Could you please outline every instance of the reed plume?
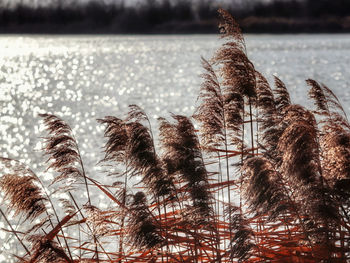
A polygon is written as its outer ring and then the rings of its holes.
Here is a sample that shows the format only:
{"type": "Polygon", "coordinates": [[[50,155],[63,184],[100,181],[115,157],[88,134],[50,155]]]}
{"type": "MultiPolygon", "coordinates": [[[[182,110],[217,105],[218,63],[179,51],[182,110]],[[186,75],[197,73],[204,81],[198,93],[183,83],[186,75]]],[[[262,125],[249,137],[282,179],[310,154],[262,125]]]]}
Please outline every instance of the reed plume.
{"type": "Polygon", "coordinates": [[[99,123],[106,125],[105,128],[104,135],[107,139],[104,149],[105,154],[104,161],[112,161],[117,163],[125,161],[125,151],[128,140],[128,138],[126,130],[126,126],[124,121],[116,117],[112,116],[107,116],[103,119],[98,119],[99,123]]]}
{"type": "Polygon", "coordinates": [[[230,38],[234,40],[241,49],[245,50],[245,42],[240,26],[229,12],[221,8],[219,10],[218,8],[219,18],[219,23],[218,27],[222,37],[225,38],[230,38]]]}
{"type": "MultiPolygon", "coordinates": [[[[51,184],[70,181],[74,182],[78,180],[83,180],[85,184],[88,197],[88,202],[91,203],[89,190],[82,159],[77,142],[69,125],[58,117],[52,114],[39,114],[43,119],[45,125],[48,133],[48,137],[45,137],[45,145],[44,149],[45,153],[48,157],[47,161],[49,164],[47,170],[52,169],[58,173],[59,175],[54,178],[51,184]]],[[[60,189],[66,192],[71,189],[66,186],[60,189]]]]}
{"type": "MultiPolygon", "coordinates": [[[[200,91],[199,96],[201,103],[193,117],[198,121],[201,126],[202,145],[209,147],[215,147],[219,146],[223,144],[225,140],[225,131],[226,127],[225,114],[225,105],[223,96],[220,84],[217,76],[211,64],[206,60],[202,57],[202,66],[205,71],[201,76],[203,80],[200,91]]],[[[209,149],[203,149],[206,150],[211,150],[209,149]]]]}
{"type": "Polygon", "coordinates": [[[309,94],[310,98],[313,99],[316,105],[319,112],[316,113],[321,114],[323,113],[327,115],[331,114],[329,113],[337,114],[337,113],[341,114],[343,118],[347,121],[347,117],[345,111],[336,95],[328,87],[323,84],[320,84],[316,81],[311,79],[307,79],[306,82],[310,87],[309,94]]]}
{"type": "Polygon", "coordinates": [[[277,125],[277,113],[276,104],[273,92],[269,84],[264,76],[260,72],[256,71],[255,73],[256,77],[256,82],[257,102],[257,106],[259,110],[259,129],[262,131],[273,128],[277,125]]]}
{"type": "Polygon", "coordinates": [[[241,213],[240,208],[232,205],[228,205],[225,212],[228,218],[227,219],[229,223],[229,227],[232,229],[233,235],[232,239],[230,241],[230,246],[229,251],[231,260],[236,259],[240,262],[244,262],[249,261],[250,258],[254,256],[254,253],[256,248],[254,242],[254,232],[251,228],[249,222],[241,213]]]}
{"type": "Polygon", "coordinates": [[[278,77],[274,76],[275,82],[275,87],[274,92],[276,95],[275,101],[277,110],[278,112],[282,112],[283,113],[285,108],[290,105],[291,105],[291,101],[289,93],[284,83],[278,77]]]}
{"type": "Polygon", "coordinates": [[[115,117],[109,117],[99,120],[101,123],[106,124],[105,135],[108,139],[105,148],[106,155],[105,156],[104,161],[112,160],[126,164],[129,168],[129,174],[133,176],[138,175],[142,175],[142,181],[155,196],[168,196],[174,193],[174,187],[171,178],[167,177],[160,160],[156,153],[153,136],[150,126],[148,127],[141,123],[144,119],[150,124],[149,119],[142,109],[135,105],[131,105],[130,110],[127,117],[124,121],[115,117]]]}
{"type": "Polygon", "coordinates": [[[79,206],[72,193],[64,189],[71,199],[62,199],[60,213],[68,214],[61,220],[45,187],[31,170],[11,159],[1,158],[0,185],[9,208],[17,215],[23,213],[26,220],[33,222],[30,229],[23,232],[27,238],[21,239],[22,232],[16,231],[0,208],[0,212],[27,253],[20,261],[28,263],[45,262],[183,262],[311,262],[349,262],[349,221],[350,193],[348,185],[350,181],[350,126],[344,110],[335,94],[326,86],[310,79],[306,81],[310,88],[309,96],[315,101],[316,110],[312,111],[292,103],[286,85],[276,76],[274,91],[263,75],[255,70],[253,63],[249,60],[243,35],[238,25],[229,13],[220,9],[220,29],[225,42],[210,61],[202,59],[203,72],[199,100],[200,104],[193,116],[200,126],[199,133],[189,117],[174,114],[171,121],[159,117],[159,132],[160,148],[156,146],[150,119],[142,108],[133,104],[124,118],[107,116],[97,121],[105,126],[104,158],[100,163],[108,168],[107,175],[118,178],[111,185],[86,176],[78,144],[69,125],[53,114],[42,114],[48,135],[45,139],[45,152],[48,157],[48,168],[58,173],[50,186],[60,186],[79,180],[84,181],[89,201],[83,206],[79,206]],[[91,204],[88,182],[102,192],[111,204],[103,210],[91,204]],[[227,182],[222,179],[222,156],[226,159],[227,182]],[[58,222],[55,226],[46,205],[49,201],[58,222]],[[78,238],[68,231],[73,227],[78,230],[78,238]]]}
{"type": "Polygon", "coordinates": [[[297,188],[301,185],[310,184],[319,180],[321,176],[319,163],[319,149],[317,140],[318,136],[318,131],[316,127],[316,122],[311,113],[297,105],[295,106],[291,106],[284,119],[288,124],[287,128],[284,131],[279,141],[278,148],[283,154],[282,166],[281,170],[283,170],[285,177],[293,181],[289,182],[297,188]],[[310,118],[312,119],[310,123],[310,118]]]}
{"type": "Polygon", "coordinates": [[[48,200],[43,193],[42,189],[40,187],[36,177],[30,169],[26,168],[23,164],[11,159],[0,157],[0,161],[3,166],[0,170],[1,172],[0,183],[0,187],[4,195],[4,199],[9,201],[8,209],[15,212],[15,215],[22,213],[24,214],[26,219],[33,220],[39,217],[43,213],[47,211],[46,204],[48,200]]]}
{"type": "Polygon", "coordinates": [[[4,198],[10,202],[9,209],[15,211],[15,216],[23,212],[26,216],[27,219],[33,220],[46,211],[45,203],[47,200],[43,196],[39,187],[35,183],[35,178],[31,176],[21,176],[14,174],[6,174],[1,177],[0,182],[0,186],[2,190],[5,195],[4,198]]]}
{"type": "Polygon", "coordinates": [[[101,237],[105,236],[110,233],[111,229],[106,216],[98,207],[90,205],[86,205],[85,204],[84,209],[86,213],[86,222],[90,227],[93,236],[97,237],[101,237]]]}
{"type": "Polygon", "coordinates": [[[174,194],[174,188],[172,182],[170,178],[166,176],[164,169],[163,171],[162,163],[156,155],[154,146],[153,141],[148,129],[140,123],[137,122],[127,123],[127,132],[129,136],[128,155],[128,160],[130,164],[133,168],[135,172],[139,172],[143,177],[142,181],[149,189],[153,193],[157,196],[168,196],[174,194]]]}
{"type": "Polygon", "coordinates": [[[256,95],[255,86],[255,71],[253,63],[247,58],[245,43],[243,35],[238,25],[232,16],[226,11],[219,8],[220,22],[219,26],[222,33],[222,37],[228,41],[218,50],[213,59],[216,64],[222,65],[221,72],[224,80],[223,84],[239,91],[243,95],[249,97],[253,97],[256,95]]]}
{"type": "Polygon", "coordinates": [[[281,137],[277,148],[284,153],[280,170],[291,188],[296,202],[301,205],[300,211],[305,217],[305,226],[308,232],[306,233],[311,242],[320,243],[324,246],[328,247],[329,254],[324,257],[331,257],[332,245],[329,239],[329,234],[334,226],[338,224],[339,220],[339,215],[338,210],[327,186],[323,181],[322,168],[320,162],[320,156],[318,140],[318,130],[316,125],[316,121],[311,113],[299,107],[290,106],[291,112],[287,112],[286,118],[289,125],[284,131],[281,137]]]}
{"type": "MultiPolygon", "coordinates": [[[[173,199],[176,194],[172,177],[167,174],[164,168],[164,164],[157,155],[150,121],[146,113],[139,107],[135,105],[130,105],[130,110],[125,120],[109,117],[99,121],[106,124],[105,136],[109,138],[105,147],[106,151],[106,155],[104,161],[113,160],[125,165],[125,175],[124,185],[119,192],[119,198],[125,206],[128,200],[126,189],[128,177],[142,176],[141,183],[146,186],[147,190],[153,197],[153,203],[157,206],[158,212],[158,216],[162,217],[161,201],[163,201],[163,208],[166,215],[166,211],[167,202],[173,199]]],[[[121,254],[123,249],[123,239],[121,235],[119,247],[121,254]]],[[[140,237],[132,240],[140,245],[138,238],[142,239],[142,233],[138,232],[140,237]]],[[[128,214],[130,218],[137,221],[137,215],[133,214],[128,214]]],[[[123,218],[121,224],[121,228],[124,228],[125,219],[123,218]]],[[[136,227],[132,226],[133,230],[136,227]]],[[[159,225],[160,229],[163,227],[159,225]]],[[[123,229],[120,231],[126,231],[123,229]]]]}
{"type": "Polygon", "coordinates": [[[348,191],[347,186],[346,186],[350,179],[350,135],[349,131],[343,129],[339,129],[325,134],[321,137],[322,159],[322,165],[324,169],[324,177],[328,180],[330,184],[336,186],[339,190],[344,189],[342,190],[348,191]]]}
{"type": "Polygon", "coordinates": [[[57,243],[53,241],[47,240],[41,236],[32,236],[30,240],[30,241],[33,245],[32,250],[36,252],[27,260],[19,261],[22,263],[35,263],[33,262],[42,263],[73,263],[73,262],[60,247],[57,243]]]}
{"type": "Polygon", "coordinates": [[[319,123],[321,127],[320,143],[322,151],[322,156],[321,163],[324,170],[323,174],[326,180],[336,189],[338,194],[343,198],[348,199],[349,195],[348,190],[346,186],[350,179],[350,130],[350,126],[346,114],[337,97],[329,88],[322,84],[320,84],[314,80],[309,79],[305,81],[310,86],[309,95],[312,100],[313,98],[316,108],[316,113],[322,117],[319,123]]]}
{"type": "Polygon", "coordinates": [[[212,212],[210,203],[211,197],[208,186],[208,175],[204,164],[200,146],[192,123],[187,117],[179,115],[175,115],[172,117],[176,120],[176,124],[171,124],[164,119],[161,119],[160,132],[160,140],[165,151],[163,159],[167,166],[168,174],[179,174],[186,184],[185,189],[190,193],[194,212],[199,215],[199,218],[206,221],[212,212]]]}
{"type": "MultiPolygon", "coordinates": [[[[244,37],[238,25],[232,16],[225,10],[219,8],[219,14],[220,22],[219,27],[223,38],[227,40],[215,54],[213,59],[214,63],[220,67],[220,73],[223,80],[222,84],[224,87],[224,97],[226,124],[229,130],[232,130],[231,136],[233,144],[243,153],[247,147],[244,142],[245,130],[245,104],[249,106],[250,128],[250,132],[251,154],[254,155],[254,142],[253,115],[252,108],[256,101],[256,78],[255,69],[253,63],[248,59],[244,37]]],[[[240,165],[242,165],[245,154],[242,153],[240,165]]]]}
{"type": "Polygon", "coordinates": [[[129,228],[129,236],[133,245],[139,248],[154,248],[161,245],[163,241],[163,239],[160,234],[160,229],[157,225],[149,210],[145,194],[142,192],[138,192],[133,196],[133,201],[131,205],[131,215],[128,222],[129,228]]]}
{"type": "Polygon", "coordinates": [[[282,113],[277,110],[277,103],[273,91],[270,86],[265,77],[260,73],[256,71],[256,77],[257,105],[258,115],[259,113],[258,122],[258,132],[259,138],[258,145],[263,154],[268,160],[273,162],[277,164],[282,157],[278,154],[277,147],[278,141],[283,131],[283,126],[281,125],[282,113]]]}
{"type": "Polygon", "coordinates": [[[266,159],[261,157],[254,157],[246,160],[242,169],[244,174],[244,181],[243,186],[244,190],[244,194],[249,205],[250,211],[257,215],[268,215],[270,220],[274,220],[291,208],[288,205],[289,201],[281,185],[277,172],[274,168],[273,164],[266,159]]]}

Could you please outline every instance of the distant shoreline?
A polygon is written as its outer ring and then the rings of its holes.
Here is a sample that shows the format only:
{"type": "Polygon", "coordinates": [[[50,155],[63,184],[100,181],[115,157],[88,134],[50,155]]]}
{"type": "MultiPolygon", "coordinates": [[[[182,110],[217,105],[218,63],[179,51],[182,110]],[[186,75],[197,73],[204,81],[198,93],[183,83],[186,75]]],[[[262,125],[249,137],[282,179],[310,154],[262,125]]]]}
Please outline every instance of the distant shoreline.
{"type": "MultiPolygon", "coordinates": [[[[206,21],[192,22],[176,22],[157,25],[148,28],[138,29],[133,29],[123,28],[120,24],[117,28],[115,25],[95,25],[87,23],[57,24],[33,24],[4,26],[0,26],[0,34],[126,34],[142,34],[146,35],[159,34],[214,34],[218,33],[216,21],[206,21]]],[[[274,17],[270,18],[248,17],[238,21],[244,33],[266,34],[301,33],[350,33],[350,17],[343,18],[339,19],[335,18],[321,19],[291,19],[274,17]]]]}

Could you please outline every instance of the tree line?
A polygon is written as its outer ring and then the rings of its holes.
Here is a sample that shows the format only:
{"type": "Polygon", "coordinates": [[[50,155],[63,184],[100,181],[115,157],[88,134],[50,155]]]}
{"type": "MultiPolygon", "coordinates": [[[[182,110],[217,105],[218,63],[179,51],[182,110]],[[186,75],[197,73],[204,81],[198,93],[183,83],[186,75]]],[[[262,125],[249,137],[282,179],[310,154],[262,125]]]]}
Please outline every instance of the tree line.
{"type": "MultiPolygon", "coordinates": [[[[191,0],[180,0],[176,1],[164,0],[160,1],[148,0],[134,6],[128,6],[122,1],[108,4],[102,1],[93,0],[87,3],[65,4],[59,1],[55,4],[35,7],[21,3],[12,7],[0,6],[0,32],[15,33],[23,32],[46,33],[137,33],[216,33],[216,20],[218,4],[208,0],[203,0],[194,5],[191,0]]],[[[301,31],[308,25],[310,31],[344,31],[344,24],[350,24],[346,17],[350,15],[350,2],[346,0],[320,1],[307,0],[303,1],[297,0],[277,0],[268,3],[247,1],[239,3],[235,2],[225,4],[227,9],[240,21],[244,31],[250,32],[301,31]]],[[[345,29],[350,30],[349,26],[345,29]]]]}

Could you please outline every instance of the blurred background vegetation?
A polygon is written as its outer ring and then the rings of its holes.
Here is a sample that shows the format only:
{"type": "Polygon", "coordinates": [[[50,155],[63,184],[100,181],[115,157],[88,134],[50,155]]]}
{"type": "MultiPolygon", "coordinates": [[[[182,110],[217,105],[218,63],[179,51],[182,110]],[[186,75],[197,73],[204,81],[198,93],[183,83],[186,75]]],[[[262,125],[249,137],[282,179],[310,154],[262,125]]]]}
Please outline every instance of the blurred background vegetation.
{"type": "Polygon", "coordinates": [[[224,7],[238,20],[244,32],[259,33],[293,33],[350,32],[350,0],[272,0],[268,1],[258,0],[223,0],[219,1],[201,0],[146,0],[135,2],[138,0],[111,0],[107,1],[97,0],[86,1],[78,0],[34,0],[30,1],[20,0],[1,0],[0,5],[0,33],[7,33],[128,33],[132,34],[137,33],[159,34],[166,33],[216,33],[216,11],[218,7],[224,7]]]}

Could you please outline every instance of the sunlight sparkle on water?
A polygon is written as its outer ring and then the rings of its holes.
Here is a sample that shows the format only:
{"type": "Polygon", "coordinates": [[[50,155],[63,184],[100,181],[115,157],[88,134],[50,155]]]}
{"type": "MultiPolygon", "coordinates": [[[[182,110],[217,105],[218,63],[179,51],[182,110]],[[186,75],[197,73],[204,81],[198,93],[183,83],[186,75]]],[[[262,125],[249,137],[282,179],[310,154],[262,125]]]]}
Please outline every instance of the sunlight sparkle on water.
{"type": "MultiPolygon", "coordinates": [[[[155,36],[151,37],[107,36],[86,37],[60,36],[41,37],[35,36],[0,36],[1,59],[0,78],[0,138],[1,156],[22,160],[46,182],[50,183],[57,174],[47,170],[46,158],[41,150],[43,145],[41,137],[47,136],[39,113],[54,113],[71,125],[83,156],[86,172],[94,178],[105,176],[106,169],[100,169],[97,163],[102,159],[105,140],[103,136],[104,126],[97,123],[96,119],[111,115],[120,117],[127,112],[129,104],[139,104],[149,114],[152,126],[156,129],[158,116],[170,117],[169,113],[191,115],[194,111],[201,80],[199,76],[202,72],[200,61],[201,56],[209,59],[218,45],[217,36],[155,36]]],[[[346,78],[350,75],[350,39],[348,35],[334,35],[330,38],[324,35],[272,36],[260,36],[248,35],[246,39],[250,58],[260,72],[273,84],[273,74],[278,75],[286,84],[291,92],[292,99],[297,103],[305,104],[306,87],[304,80],[308,78],[314,78],[327,85],[345,102],[350,102],[349,82],[346,78]]],[[[92,199],[104,206],[107,202],[98,190],[93,188],[92,199]]],[[[344,103],[345,112],[350,113],[349,103],[344,103]]],[[[82,196],[74,196],[78,198],[86,198],[87,194],[84,189],[82,196]]],[[[0,244],[5,236],[0,231],[0,244]]],[[[0,254],[1,263],[4,255],[0,254]]],[[[115,178],[110,178],[111,184],[115,178]]],[[[83,189],[83,185],[78,186],[83,189]]]]}

